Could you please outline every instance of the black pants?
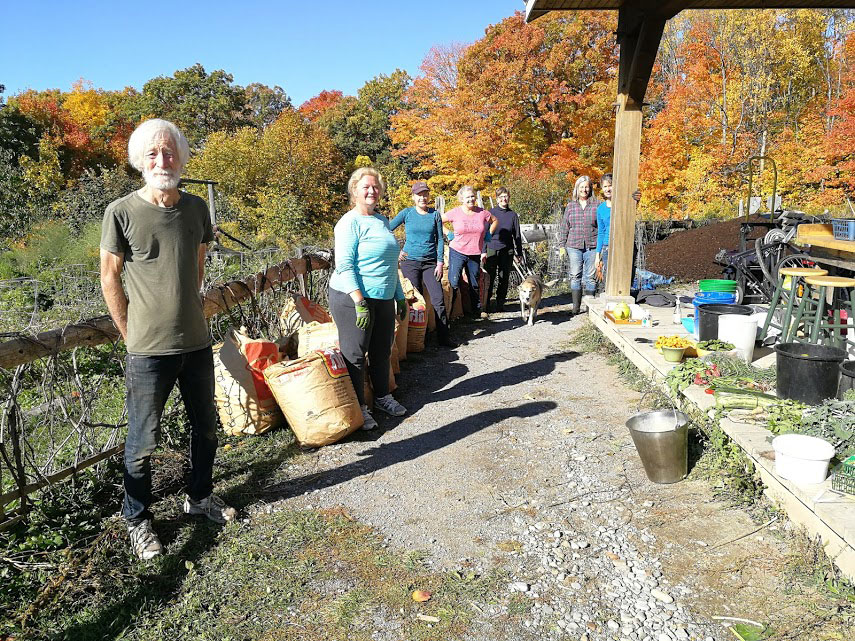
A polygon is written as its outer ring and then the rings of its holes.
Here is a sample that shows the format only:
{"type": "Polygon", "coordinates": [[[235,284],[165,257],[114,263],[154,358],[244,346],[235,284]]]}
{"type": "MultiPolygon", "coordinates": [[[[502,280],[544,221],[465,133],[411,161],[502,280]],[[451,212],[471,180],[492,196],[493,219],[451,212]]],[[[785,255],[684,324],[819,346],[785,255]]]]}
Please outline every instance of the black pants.
{"type": "Polygon", "coordinates": [[[128,354],[126,358],[126,374],[128,429],[124,452],[125,466],[124,479],[125,495],[122,512],[129,524],[138,525],[142,520],[151,519],[152,487],[151,457],[160,439],[160,421],[167,400],[174,386],[178,384],[191,428],[190,451],[191,472],[187,492],[191,499],[199,501],[211,494],[213,488],[212,473],[218,440],[216,430],[216,411],[214,401],[214,373],[212,348],[208,347],[197,351],[182,354],[155,356],[128,354]]]}
{"type": "Polygon", "coordinates": [[[496,311],[501,311],[506,299],[512,265],[513,255],[511,249],[506,247],[487,257],[485,268],[489,278],[487,288],[488,288],[486,300],[488,309],[489,309],[489,301],[492,296],[494,284],[496,285],[496,311]]]}
{"type": "Polygon", "coordinates": [[[424,261],[408,259],[400,262],[401,272],[423,296],[426,288],[430,297],[434,312],[438,337],[443,338],[448,337],[448,313],[446,309],[441,283],[436,278],[434,272],[436,265],[436,261],[424,261]]]}
{"type": "Polygon", "coordinates": [[[366,354],[369,362],[368,372],[376,398],[386,396],[389,392],[389,375],[391,350],[395,332],[395,301],[365,298],[365,302],[370,311],[370,321],[368,327],[364,330],[359,329],[355,323],[356,319],[355,304],[348,294],[329,288],[329,305],[331,314],[338,330],[340,347],[360,405],[365,405],[364,391],[366,362],[366,354]]]}

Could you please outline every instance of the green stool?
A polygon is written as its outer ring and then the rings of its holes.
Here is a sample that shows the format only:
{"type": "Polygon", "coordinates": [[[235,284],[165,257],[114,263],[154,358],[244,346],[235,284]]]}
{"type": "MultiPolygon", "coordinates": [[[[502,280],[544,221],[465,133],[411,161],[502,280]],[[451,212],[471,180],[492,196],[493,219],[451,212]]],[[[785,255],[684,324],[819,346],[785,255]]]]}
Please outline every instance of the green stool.
{"type": "Polygon", "coordinates": [[[798,296],[799,287],[803,285],[805,278],[823,276],[827,275],[827,270],[819,268],[782,267],[779,271],[779,280],[770,303],[769,311],[762,328],[760,336],[761,340],[765,339],[771,327],[780,330],[781,342],[787,342],[788,335],[793,319],[793,312],[795,300],[798,296]],[[782,300],[787,301],[779,323],[775,321],[774,316],[778,306],[782,300]],[[789,287],[784,286],[789,278],[789,287]]]}
{"type": "Polygon", "coordinates": [[[834,291],[838,288],[848,289],[848,299],[843,302],[842,307],[847,310],[850,318],[855,308],[855,278],[827,276],[805,277],[805,291],[794,316],[786,342],[803,342],[813,344],[823,344],[842,348],[844,341],[842,330],[850,325],[841,321],[841,306],[834,305],[834,291]],[[826,319],[826,305],[830,305],[833,312],[831,320],[826,319]],[[804,322],[803,336],[799,337],[797,329],[804,322]]]}

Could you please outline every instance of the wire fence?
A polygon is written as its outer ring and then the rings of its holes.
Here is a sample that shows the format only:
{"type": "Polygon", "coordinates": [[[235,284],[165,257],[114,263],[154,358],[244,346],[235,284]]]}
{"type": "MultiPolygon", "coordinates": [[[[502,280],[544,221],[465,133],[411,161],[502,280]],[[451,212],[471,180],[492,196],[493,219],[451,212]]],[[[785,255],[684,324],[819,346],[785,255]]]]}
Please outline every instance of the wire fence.
{"type": "MultiPolygon", "coordinates": [[[[84,319],[83,327],[106,327],[84,320],[104,311],[96,273],[70,270],[46,287],[46,279],[17,283],[11,289],[22,302],[18,309],[22,325],[4,334],[0,352],[13,366],[0,367],[0,529],[24,518],[40,490],[122,451],[127,426],[125,402],[124,365],[125,347],[112,333],[93,331],[97,338],[68,348],[47,346],[37,335],[51,328],[61,332],[84,319]],[[47,354],[30,359],[6,348],[12,345],[34,346],[47,354]],[[47,325],[61,317],[64,322],[47,325]]],[[[210,255],[207,266],[206,299],[221,301],[219,312],[210,317],[213,339],[220,342],[231,325],[243,325],[252,337],[280,338],[279,312],[289,294],[298,292],[325,304],[330,272],[323,253],[311,248],[300,249],[301,267],[296,270],[283,249],[210,255]]],[[[185,437],[183,407],[175,392],[167,404],[163,420],[163,439],[166,446],[178,446],[185,437]]],[[[4,306],[4,320],[12,319],[12,312],[4,306]]]]}

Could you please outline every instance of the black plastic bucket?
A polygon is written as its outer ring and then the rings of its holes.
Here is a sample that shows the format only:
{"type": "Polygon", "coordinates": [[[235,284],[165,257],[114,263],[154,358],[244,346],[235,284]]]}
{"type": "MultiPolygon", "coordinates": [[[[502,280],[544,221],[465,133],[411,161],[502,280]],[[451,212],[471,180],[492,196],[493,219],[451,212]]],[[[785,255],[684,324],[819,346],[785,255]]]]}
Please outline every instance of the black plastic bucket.
{"type": "Polygon", "coordinates": [[[846,391],[855,389],[855,361],[843,361],[839,366],[840,370],[840,378],[838,392],[838,399],[843,399],[846,391]]]}
{"type": "Polygon", "coordinates": [[[749,316],[753,314],[754,310],[749,306],[736,304],[704,304],[698,306],[699,314],[699,319],[698,336],[700,341],[714,340],[718,338],[718,321],[720,315],[727,314],[732,314],[749,316]]]}
{"type": "Polygon", "coordinates": [[[836,347],[795,343],[783,343],[775,346],[777,371],[776,391],[779,398],[795,400],[814,405],[837,395],[840,377],[840,364],[846,357],[845,351],[836,347]]]}

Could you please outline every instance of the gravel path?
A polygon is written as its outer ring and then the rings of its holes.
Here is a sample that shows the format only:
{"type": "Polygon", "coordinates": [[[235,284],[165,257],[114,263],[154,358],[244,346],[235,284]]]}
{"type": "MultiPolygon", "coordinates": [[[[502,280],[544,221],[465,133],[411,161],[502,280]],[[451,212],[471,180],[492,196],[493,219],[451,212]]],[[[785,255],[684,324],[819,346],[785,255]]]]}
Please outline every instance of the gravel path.
{"type": "Polygon", "coordinates": [[[646,478],[623,422],[636,410],[640,395],[624,386],[602,356],[573,352],[568,339],[584,318],[569,319],[566,298],[552,298],[533,327],[523,326],[518,314],[508,312],[487,322],[462,324],[455,329],[458,340],[469,339],[456,350],[428,350],[403,362],[396,396],[410,411],[402,420],[378,416],[380,428],[310,454],[287,482],[275,489],[278,500],[294,507],[345,507],[355,518],[377,527],[397,549],[425,549],[437,568],[504,566],[513,576],[506,589],[519,592],[532,601],[531,613],[513,630],[501,628],[502,608],[484,612],[476,639],[629,639],[633,641],[705,640],[730,638],[724,628],[700,612],[756,617],[773,609],[780,586],[768,566],[755,569],[745,560],[736,586],[727,570],[735,555],[773,559],[783,554],[782,544],[770,539],[729,545],[713,553],[714,546],[757,528],[744,514],[714,502],[704,482],[685,481],[669,486],[654,486],[646,478]],[[754,584],[750,594],[739,592],[746,581],[754,584]]]}

